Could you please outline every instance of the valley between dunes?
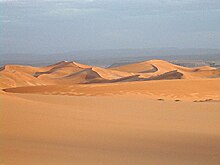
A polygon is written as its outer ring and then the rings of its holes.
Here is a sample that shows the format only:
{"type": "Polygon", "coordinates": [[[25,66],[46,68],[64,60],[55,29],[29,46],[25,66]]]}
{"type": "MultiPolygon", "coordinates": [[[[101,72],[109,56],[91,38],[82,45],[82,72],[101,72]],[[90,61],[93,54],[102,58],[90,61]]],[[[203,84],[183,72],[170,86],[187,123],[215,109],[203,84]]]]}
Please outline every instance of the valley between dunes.
{"type": "Polygon", "coordinates": [[[63,61],[49,66],[37,67],[17,65],[5,65],[0,70],[0,156],[0,165],[62,165],[138,165],[153,164],[178,165],[219,165],[220,159],[220,69],[207,66],[195,68],[188,68],[176,65],[160,60],[151,60],[110,68],[103,68],[71,62],[63,61]]]}

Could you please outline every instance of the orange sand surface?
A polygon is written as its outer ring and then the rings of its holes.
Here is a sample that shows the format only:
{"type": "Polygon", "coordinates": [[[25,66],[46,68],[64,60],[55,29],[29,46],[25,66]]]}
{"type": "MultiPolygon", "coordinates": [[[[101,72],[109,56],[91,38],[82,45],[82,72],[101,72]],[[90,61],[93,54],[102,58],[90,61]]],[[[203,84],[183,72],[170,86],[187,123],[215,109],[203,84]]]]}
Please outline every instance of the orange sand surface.
{"type": "Polygon", "coordinates": [[[0,139],[1,143],[0,150],[0,164],[9,165],[59,165],[63,164],[68,165],[101,165],[105,164],[118,165],[132,165],[136,164],[141,165],[147,164],[188,165],[219,165],[220,159],[220,102],[186,102],[162,101],[146,99],[143,95],[130,95],[118,96],[114,95],[106,97],[100,96],[72,96],[28,94],[10,94],[1,92],[0,97],[1,104],[0,113],[0,139]]]}
{"type": "Polygon", "coordinates": [[[114,83],[83,84],[67,85],[58,85],[34,86],[11,88],[3,90],[7,92],[20,93],[34,93],[50,95],[64,95],[87,96],[101,96],[124,95],[143,95],[143,97],[150,99],[178,100],[191,101],[220,101],[220,81],[219,77],[214,79],[202,79],[168,80],[150,81],[114,83]]]}

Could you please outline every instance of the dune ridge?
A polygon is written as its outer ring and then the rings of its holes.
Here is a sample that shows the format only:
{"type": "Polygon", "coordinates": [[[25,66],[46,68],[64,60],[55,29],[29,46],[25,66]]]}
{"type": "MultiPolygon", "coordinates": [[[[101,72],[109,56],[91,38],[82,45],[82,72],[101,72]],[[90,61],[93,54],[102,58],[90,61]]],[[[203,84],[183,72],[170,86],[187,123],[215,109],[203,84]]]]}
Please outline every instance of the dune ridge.
{"type": "Polygon", "coordinates": [[[196,68],[189,68],[175,65],[166,61],[160,60],[151,60],[149,61],[139,62],[118,67],[106,68],[91,66],[74,62],[62,61],[52,65],[41,67],[37,67],[17,65],[7,65],[3,66],[0,70],[0,87],[1,89],[5,88],[25,86],[50,85],[58,85],[62,84],[69,85],[75,84],[90,83],[108,83],[138,81],[162,80],[177,79],[193,79],[216,78],[220,78],[220,69],[215,68],[207,66],[200,67],[196,68]]]}

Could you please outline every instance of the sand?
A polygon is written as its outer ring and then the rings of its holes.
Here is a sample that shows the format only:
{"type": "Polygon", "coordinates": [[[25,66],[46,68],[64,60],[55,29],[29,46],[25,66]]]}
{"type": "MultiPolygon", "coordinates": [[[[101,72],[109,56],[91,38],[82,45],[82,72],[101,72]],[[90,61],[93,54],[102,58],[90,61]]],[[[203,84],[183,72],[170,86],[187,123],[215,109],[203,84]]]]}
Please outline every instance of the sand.
{"type": "Polygon", "coordinates": [[[153,60],[115,68],[102,68],[64,61],[45,67],[15,66],[7,66],[0,70],[0,119],[0,165],[117,165],[162,165],[219,165],[220,159],[220,86],[219,70],[211,67],[189,68],[182,67],[159,60],[153,60]]]}
{"type": "Polygon", "coordinates": [[[75,62],[62,61],[52,65],[41,67],[37,67],[17,65],[6,65],[0,68],[0,89],[8,88],[13,87],[30,86],[47,85],[72,85],[76,84],[107,83],[123,82],[142,81],[160,80],[181,79],[199,79],[216,78],[220,78],[220,69],[207,66],[200,67],[196,68],[188,68],[181,66],[175,65],[166,61],[160,60],[150,60],[122,66],[113,68],[104,68],[86,65],[75,62]]]}
{"type": "Polygon", "coordinates": [[[118,164],[193,164],[201,165],[214,164],[218,165],[220,161],[220,114],[219,103],[205,103],[183,102],[148,100],[141,96],[111,96],[107,97],[97,96],[92,97],[84,96],[80,97],[72,96],[50,96],[26,94],[1,94],[1,130],[0,134],[1,140],[1,164],[10,164],[23,165],[27,164],[38,165],[75,164],[79,165],[118,164]]]}
{"type": "Polygon", "coordinates": [[[124,95],[141,95],[147,99],[160,99],[169,100],[192,101],[220,101],[220,78],[214,79],[197,79],[171,80],[149,81],[133,82],[107,83],[87,84],[65,85],[58,85],[34,86],[11,88],[5,89],[6,92],[21,93],[34,93],[50,95],[59,95],[82,96],[101,96],[124,95]]]}

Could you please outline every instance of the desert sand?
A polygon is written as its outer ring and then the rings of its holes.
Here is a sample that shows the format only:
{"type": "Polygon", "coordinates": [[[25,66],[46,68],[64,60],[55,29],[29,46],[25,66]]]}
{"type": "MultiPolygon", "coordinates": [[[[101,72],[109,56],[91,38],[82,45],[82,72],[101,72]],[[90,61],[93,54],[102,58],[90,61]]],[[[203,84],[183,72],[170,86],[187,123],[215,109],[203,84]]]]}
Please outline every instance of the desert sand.
{"type": "Polygon", "coordinates": [[[1,89],[5,88],[25,86],[54,85],[70,85],[75,84],[108,83],[122,82],[143,81],[159,80],[182,79],[197,79],[216,78],[220,78],[220,69],[207,66],[195,68],[189,68],[175,65],[166,61],[160,60],[150,60],[126,65],[113,68],[102,68],[94,66],[90,66],[82,64],[75,62],[62,61],[55,64],[49,66],[37,67],[17,65],[6,65],[0,68],[0,87],[1,89]]]}
{"type": "Polygon", "coordinates": [[[103,68],[64,61],[48,66],[38,67],[15,65],[7,65],[1,68],[0,75],[0,130],[0,156],[0,165],[7,165],[56,165],[67,164],[86,165],[135,165],[155,164],[176,165],[218,165],[220,161],[220,75],[219,69],[206,66],[197,68],[187,68],[159,60],[152,60],[113,68],[103,68]]]}

